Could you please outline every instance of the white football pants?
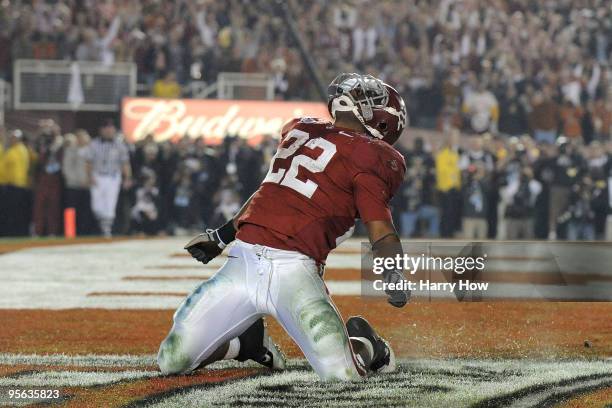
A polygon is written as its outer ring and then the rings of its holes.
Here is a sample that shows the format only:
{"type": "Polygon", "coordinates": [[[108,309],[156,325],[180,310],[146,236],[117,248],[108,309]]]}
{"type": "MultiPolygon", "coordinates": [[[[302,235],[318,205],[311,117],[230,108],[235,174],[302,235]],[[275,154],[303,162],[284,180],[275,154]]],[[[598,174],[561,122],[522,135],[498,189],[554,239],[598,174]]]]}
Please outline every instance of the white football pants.
{"type": "Polygon", "coordinates": [[[298,252],[281,250],[259,245],[253,245],[237,240],[230,249],[227,261],[213,277],[203,283],[190,294],[175,313],[173,328],[160,347],[157,361],[163,374],[187,373],[196,368],[223,344],[238,336],[263,315],[274,316],[300,348],[311,365],[322,380],[355,380],[361,378],[357,368],[345,326],[327,291],[314,260],[298,252]]]}
{"type": "Polygon", "coordinates": [[[116,207],[121,186],[121,175],[119,174],[114,176],[108,175],[104,175],[93,173],[93,180],[94,182],[91,188],[91,207],[93,213],[97,219],[105,219],[114,220],[115,216],[116,207]]]}

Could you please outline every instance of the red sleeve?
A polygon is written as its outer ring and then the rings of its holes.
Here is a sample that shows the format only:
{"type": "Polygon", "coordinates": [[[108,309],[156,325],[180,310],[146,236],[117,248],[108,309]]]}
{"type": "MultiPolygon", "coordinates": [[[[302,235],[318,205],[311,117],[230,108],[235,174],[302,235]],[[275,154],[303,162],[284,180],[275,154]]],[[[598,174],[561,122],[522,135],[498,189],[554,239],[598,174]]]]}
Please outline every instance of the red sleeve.
{"type": "Polygon", "coordinates": [[[281,142],[284,140],[288,132],[294,128],[297,123],[299,123],[300,119],[298,118],[294,118],[285,124],[281,130],[280,141],[281,142]]]}
{"type": "Polygon", "coordinates": [[[357,172],[353,179],[354,194],[355,204],[359,212],[360,217],[364,222],[375,221],[388,221],[392,220],[389,203],[403,181],[405,170],[405,163],[401,154],[383,142],[377,141],[359,145],[353,153],[353,160],[356,164],[357,172]]]}
{"type": "Polygon", "coordinates": [[[387,184],[379,177],[370,173],[359,173],[354,179],[354,194],[355,204],[358,210],[360,217],[363,222],[378,221],[389,221],[392,219],[390,210],[388,205],[391,197],[387,184]]]}

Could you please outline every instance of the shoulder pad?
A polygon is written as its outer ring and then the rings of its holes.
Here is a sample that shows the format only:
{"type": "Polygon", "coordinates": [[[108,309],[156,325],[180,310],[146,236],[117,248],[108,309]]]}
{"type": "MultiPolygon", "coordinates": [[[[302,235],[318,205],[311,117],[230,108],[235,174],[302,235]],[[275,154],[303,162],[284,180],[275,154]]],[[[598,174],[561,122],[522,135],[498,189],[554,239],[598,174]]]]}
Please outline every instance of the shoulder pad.
{"type": "Polygon", "coordinates": [[[311,117],[303,117],[299,119],[299,123],[310,124],[325,122],[317,118],[311,117]]]}
{"type": "Polygon", "coordinates": [[[382,170],[381,165],[385,164],[391,171],[399,171],[404,172],[406,167],[404,158],[401,153],[387,143],[380,140],[368,137],[364,137],[356,143],[353,152],[355,165],[362,171],[375,171],[382,170]]]}
{"type": "Polygon", "coordinates": [[[299,121],[299,119],[297,118],[293,118],[295,119],[292,119],[288,122],[282,127],[280,136],[281,140],[282,141],[286,136],[289,131],[292,130],[299,121]]]}
{"type": "Polygon", "coordinates": [[[291,130],[296,128],[302,130],[306,132],[310,132],[315,130],[319,130],[323,127],[329,126],[330,122],[318,118],[310,117],[303,117],[299,118],[295,118],[286,123],[283,127],[281,133],[281,139],[282,141],[291,130]]]}
{"type": "Polygon", "coordinates": [[[369,173],[383,179],[388,186],[391,192],[395,192],[399,186],[403,181],[406,169],[405,160],[401,153],[385,142],[377,139],[369,138],[356,144],[351,158],[358,172],[369,173]]]}

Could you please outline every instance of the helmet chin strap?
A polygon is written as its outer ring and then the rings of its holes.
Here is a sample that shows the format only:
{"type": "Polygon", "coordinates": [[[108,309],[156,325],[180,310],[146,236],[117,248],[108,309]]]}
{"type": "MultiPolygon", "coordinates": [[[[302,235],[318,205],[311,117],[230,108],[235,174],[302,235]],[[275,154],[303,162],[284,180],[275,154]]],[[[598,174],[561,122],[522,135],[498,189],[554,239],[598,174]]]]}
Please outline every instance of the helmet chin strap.
{"type": "Polygon", "coordinates": [[[378,139],[383,139],[384,137],[378,130],[368,125],[363,124],[365,125],[364,126],[372,136],[378,139]]]}
{"type": "MultiPolygon", "coordinates": [[[[382,108],[387,112],[395,116],[397,116],[398,120],[397,126],[398,130],[406,125],[406,121],[407,121],[406,117],[402,117],[402,113],[392,107],[389,106],[382,108]]],[[[383,135],[376,129],[365,124],[364,125],[373,137],[380,139],[384,139],[384,135],[383,135]]]]}

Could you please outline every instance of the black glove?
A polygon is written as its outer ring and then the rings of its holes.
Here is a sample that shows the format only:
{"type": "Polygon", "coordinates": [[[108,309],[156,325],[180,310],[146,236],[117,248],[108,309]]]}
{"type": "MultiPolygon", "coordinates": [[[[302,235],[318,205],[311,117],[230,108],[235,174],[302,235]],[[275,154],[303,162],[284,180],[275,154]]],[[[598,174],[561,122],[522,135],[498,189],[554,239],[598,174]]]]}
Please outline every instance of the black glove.
{"type": "Polygon", "coordinates": [[[233,225],[233,220],[230,220],[220,228],[216,229],[207,229],[204,233],[200,234],[187,243],[184,248],[189,252],[191,256],[200,262],[206,264],[219,255],[228,244],[232,242],[235,238],[236,231],[233,225]]]}
{"type": "MultiPolygon", "coordinates": [[[[395,307],[400,308],[406,305],[410,298],[410,292],[407,288],[406,290],[398,289],[393,290],[386,288],[385,291],[388,297],[387,302],[395,307]]],[[[406,280],[402,272],[398,270],[384,272],[384,282],[387,283],[399,284],[401,282],[406,280]]]]}

